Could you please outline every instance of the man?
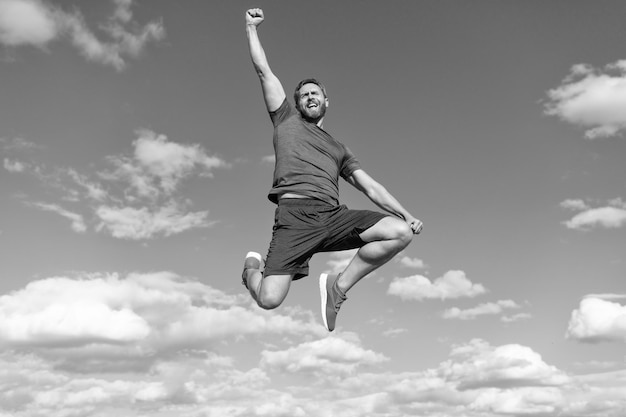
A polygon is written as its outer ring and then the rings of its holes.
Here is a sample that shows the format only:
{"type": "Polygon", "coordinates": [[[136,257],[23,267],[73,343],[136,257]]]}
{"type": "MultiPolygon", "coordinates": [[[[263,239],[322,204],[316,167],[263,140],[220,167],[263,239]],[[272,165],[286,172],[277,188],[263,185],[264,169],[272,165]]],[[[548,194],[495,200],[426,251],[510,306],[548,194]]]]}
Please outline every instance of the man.
{"type": "Polygon", "coordinates": [[[336,275],[321,274],[319,281],[323,322],[329,332],[334,329],[337,314],[348,290],[362,278],[390,260],[410,243],[414,234],[420,233],[423,223],[408,212],[385,188],[366,173],[350,150],[323,130],[323,121],[329,102],[325,87],[316,79],[306,79],[299,83],[294,94],[295,108],[288,102],[282,84],[271,70],[257,33],[258,27],[265,19],[262,9],[251,9],[246,12],[246,28],[251,58],[261,83],[264,100],[274,126],[274,146],[276,157],[273,185],[268,198],[277,205],[273,233],[265,263],[265,270],[261,271],[261,254],[249,252],[244,261],[243,283],[259,306],[265,309],[273,309],[280,305],[287,295],[291,282],[308,275],[308,263],[314,253],[360,248],[343,273],[336,275]],[[373,202],[392,215],[366,210],[351,210],[338,202],[338,180],[340,176],[363,193],[373,202]]]}

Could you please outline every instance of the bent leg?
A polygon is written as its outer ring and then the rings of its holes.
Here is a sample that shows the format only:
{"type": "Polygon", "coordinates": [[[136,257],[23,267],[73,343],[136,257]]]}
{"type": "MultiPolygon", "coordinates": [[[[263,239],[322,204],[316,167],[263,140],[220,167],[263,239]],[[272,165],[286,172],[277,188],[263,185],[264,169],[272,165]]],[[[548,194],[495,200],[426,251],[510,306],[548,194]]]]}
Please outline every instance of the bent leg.
{"type": "Polygon", "coordinates": [[[347,267],[337,280],[337,285],[341,291],[346,292],[362,278],[376,269],[389,261],[398,253],[409,245],[412,240],[413,233],[409,225],[403,220],[399,218],[389,216],[384,218],[360,234],[361,239],[367,243],[360,248],[347,267]]]}
{"type": "Polygon", "coordinates": [[[294,274],[278,275],[272,275],[264,277],[261,271],[257,269],[247,269],[247,282],[250,293],[259,306],[264,309],[273,309],[279,306],[285,299],[289,290],[294,274]]]}

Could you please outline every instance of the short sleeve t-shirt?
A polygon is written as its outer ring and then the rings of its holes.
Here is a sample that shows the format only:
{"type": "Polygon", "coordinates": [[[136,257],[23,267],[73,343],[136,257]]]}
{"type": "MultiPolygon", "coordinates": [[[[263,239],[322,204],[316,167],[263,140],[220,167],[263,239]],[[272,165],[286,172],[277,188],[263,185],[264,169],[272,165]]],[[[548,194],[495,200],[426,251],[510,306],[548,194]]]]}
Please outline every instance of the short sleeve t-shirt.
{"type": "Polygon", "coordinates": [[[339,176],[346,179],[356,170],[360,168],[360,164],[352,152],[344,145],[335,139],[320,127],[303,119],[298,111],[286,99],[275,112],[270,112],[270,116],[274,126],[273,141],[276,159],[272,188],[268,196],[271,202],[277,203],[279,196],[286,193],[295,193],[337,205],[339,201],[339,176]]]}

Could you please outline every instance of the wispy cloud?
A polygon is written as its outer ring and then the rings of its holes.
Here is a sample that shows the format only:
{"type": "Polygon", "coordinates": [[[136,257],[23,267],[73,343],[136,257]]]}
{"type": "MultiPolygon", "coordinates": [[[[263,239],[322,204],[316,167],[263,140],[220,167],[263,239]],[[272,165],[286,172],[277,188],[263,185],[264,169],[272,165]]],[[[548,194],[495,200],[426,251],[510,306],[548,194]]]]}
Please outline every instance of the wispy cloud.
{"type": "Polygon", "coordinates": [[[626,342],[626,305],[613,301],[626,298],[624,295],[589,295],[581,300],[578,309],[574,310],[571,315],[566,335],[570,338],[584,342],[617,341],[626,342]]]}
{"type": "Polygon", "coordinates": [[[466,297],[474,297],[488,292],[482,284],[474,284],[468,279],[463,271],[458,270],[448,271],[448,272],[431,282],[428,278],[420,275],[416,275],[404,278],[394,278],[390,284],[387,294],[397,296],[405,300],[442,299],[442,300],[466,297]]]}
{"type": "Polygon", "coordinates": [[[136,240],[149,239],[159,235],[168,236],[180,233],[191,229],[209,227],[212,223],[208,221],[209,211],[189,212],[175,201],[171,201],[165,205],[153,208],[143,207],[139,208],[129,207],[112,207],[104,205],[97,208],[95,214],[100,221],[96,230],[108,230],[113,237],[124,239],[136,240]]]}
{"type": "Polygon", "coordinates": [[[614,228],[618,228],[626,226],[626,204],[619,198],[608,201],[607,206],[601,207],[590,207],[590,205],[582,200],[566,200],[560,205],[568,210],[581,211],[569,220],[563,223],[567,228],[577,230],[588,230],[597,227],[601,227],[609,229],[614,228]]]}
{"type": "Polygon", "coordinates": [[[586,64],[580,64],[572,67],[569,74],[557,88],[547,91],[548,101],[545,105],[545,114],[555,116],[567,122],[586,128],[585,137],[589,139],[602,138],[621,135],[626,128],[626,114],[624,110],[626,106],[626,59],[608,65],[603,69],[598,69],[586,64]]]}
{"type": "Polygon", "coordinates": [[[496,302],[484,303],[472,308],[466,309],[460,309],[456,307],[445,310],[441,316],[446,319],[472,320],[484,315],[498,315],[503,313],[505,310],[516,309],[522,308],[512,300],[500,300],[496,302]]]}
{"type": "Polygon", "coordinates": [[[114,10],[105,22],[98,26],[110,40],[102,41],[90,30],[79,10],[69,13],[50,3],[39,0],[0,0],[0,43],[13,47],[28,45],[43,48],[53,41],[62,38],[68,38],[84,57],[91,61],[112,66],[119,71],[125,69],[127,57],[134,58],[139,56],[148,44],[163,39],[166,34],[162,22],[154,21],[140,27],[134,21],[131,9],[133,0],[113,0],[114,10]]]}
{"type": "MultiPolygon", "coordinates": [[[[230,168],[230,164],[217,156],[208,154],[199,144],[183,144],[168,140],[165,136],[146,130],[139,130],[137,139],[133,141],[133,155],[116,155],[105,158],[110,167],[90,174],[81,173],[72,168],[58,168],[48,169],[44,166],[8,158],[4,158],[4,169],[16,174],[31,174],[47,187],[57,190],[60,198],[66,202],[82,204],[81,210],[87,210],[96,230],[108,232],[114,237],[123,239],[140,240],[176,234],[192,229],[208,227],[216,223],[208,219],[209,210],[191,211],[192,202],[189,198],[182,199],[178,191],[181,183],[192,177],[212,178],[214,169],[230,168]]],[[[33,207],[54,212],[72,220],[72,230],[83,232],[87,230],[86,214],[80,214],[63,209],[57,204],[31,203],[33,207]]]]}
{"type": "Polygon", "coordinates": [[[28,151],[40,149],[44,149],[44,146],[33,142],[31,142],[19,137],[11,139],[0,138],[0,144],[2,144],[3,149],[7,151],[28,151]]]}
{"type": "Polygon", "coordinates": [[[55,213],[61,216],[70,220],[72,230],[78,233],[82,233],[86,232],[87,228],[83,216],[80,214],[67,210],[56,204],[45,203],[39,202],[34,202],[30,203],[27,203],[27,205],[46,211],[55,213]]]}

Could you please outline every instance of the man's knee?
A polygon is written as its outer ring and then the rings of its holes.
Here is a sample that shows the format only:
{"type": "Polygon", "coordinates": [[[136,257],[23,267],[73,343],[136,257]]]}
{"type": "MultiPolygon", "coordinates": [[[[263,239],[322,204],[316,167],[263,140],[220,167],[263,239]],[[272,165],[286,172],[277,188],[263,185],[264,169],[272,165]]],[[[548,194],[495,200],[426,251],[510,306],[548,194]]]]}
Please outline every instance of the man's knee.
{"type": "Polygon", "coordinates": [[[283,298],[276,297],[272,296],[267,296],[267,295],[263,297],[259,297],[257,301],[258,306],[266,310],[269,310],[277,308],[282,303],[283,299],[283,298]]]}
{"type": "Polygon", "coordinates": [[[410,225],[403,220],[394,218],[393,221],[389,227],[388,231],[391,239],[397,240],[400,246],[404,247],[408,246],[411,242],[414,235],[410,225]]]}
{"type": "Polygon", "coordinates": [[[287,295],[293,275],[269,275],[271,276],[264,277],[257,303],[260,307],[267,310],[274,309],[282,304],[287,295]]]}

